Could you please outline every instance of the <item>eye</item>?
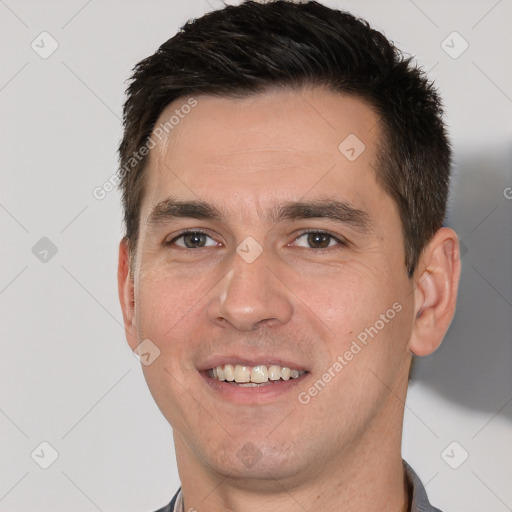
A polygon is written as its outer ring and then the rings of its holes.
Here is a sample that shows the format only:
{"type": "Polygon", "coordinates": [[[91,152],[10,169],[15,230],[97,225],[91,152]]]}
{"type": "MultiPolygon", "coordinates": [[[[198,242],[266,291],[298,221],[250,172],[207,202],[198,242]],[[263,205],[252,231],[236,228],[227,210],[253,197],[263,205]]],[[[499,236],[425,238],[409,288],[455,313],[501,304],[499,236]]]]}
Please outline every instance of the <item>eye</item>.
{"type": "Polygon", "coordinates": [[[209,237],[206,233],[198,231],[184,231],[178,236],[169,241],[165,242],[165,245],[175,245],[187,249],[199,249],[205,247],[218,245],[211,237],[209,237]],[[207,239],[210,239],[212,243],[207,243],[207,239]]]}
{"type": "Polygon", "coordinates": [[[312,249],[323,249],[337,245],[346,246],[346,242],[334,236],[329,233],[321,231],[309,231],[303,233],[295,239],[297,241],[301,239],[305,239],[305,245],[297,244],[301,247],[306,247],[312,249]]]}

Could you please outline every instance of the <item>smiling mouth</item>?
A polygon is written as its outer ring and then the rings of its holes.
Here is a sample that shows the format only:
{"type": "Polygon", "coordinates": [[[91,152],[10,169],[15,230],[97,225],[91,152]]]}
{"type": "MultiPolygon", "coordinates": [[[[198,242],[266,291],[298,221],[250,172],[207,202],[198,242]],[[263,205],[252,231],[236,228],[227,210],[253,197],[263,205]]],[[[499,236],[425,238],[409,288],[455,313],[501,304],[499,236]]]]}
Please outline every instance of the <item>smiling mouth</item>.
{"type": "Polygon", "coordinates": [[[269,385],[281,381],[286,381],[298,378],[309,372],[302,370],[292,369],[288,367],[277,365],[263,365],[251,366],[226,364],[208,370],[207,375],[211,378],[222,382],[226,382],[243,387],[256,387],[269,385]]]}

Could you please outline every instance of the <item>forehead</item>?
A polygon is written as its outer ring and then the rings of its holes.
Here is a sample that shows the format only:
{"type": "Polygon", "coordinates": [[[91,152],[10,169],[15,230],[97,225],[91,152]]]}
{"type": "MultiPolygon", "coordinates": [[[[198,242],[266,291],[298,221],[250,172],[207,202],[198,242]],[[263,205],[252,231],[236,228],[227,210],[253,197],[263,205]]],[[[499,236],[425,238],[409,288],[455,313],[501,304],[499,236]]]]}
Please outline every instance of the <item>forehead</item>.
{"type": "Polygon", "coordinates": [[[349,202],[363,203],[380,190],[375,179],[376,146],[378,138],[378,117],[367,104],[356,98],[318,88],[304,90],[274,90],[242,98],[202,96],[178,99],[165,109],[155,126],[162,126],[172,118],[172,128],[151,151],[145,177],[145,191],[142,211],[170,196],[234,204],[259,208],[266,202],[281,201],[334,193],[349,202]],[[183,105],[194,105],[191,109],[183,105]]]}

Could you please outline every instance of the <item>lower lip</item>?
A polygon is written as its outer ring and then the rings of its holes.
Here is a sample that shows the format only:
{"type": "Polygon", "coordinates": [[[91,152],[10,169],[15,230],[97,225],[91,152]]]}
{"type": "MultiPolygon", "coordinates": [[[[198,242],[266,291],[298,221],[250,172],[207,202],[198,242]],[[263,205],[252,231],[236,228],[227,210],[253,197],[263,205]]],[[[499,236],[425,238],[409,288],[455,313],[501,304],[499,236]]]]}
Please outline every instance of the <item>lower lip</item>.
{"type": "Polygon", "coordinates": [[[283,380],[276,381],[268,385],[247,387],[241,386],[224,381],[220,381],[209,376],[206,371],[201,371],[200,375],[211,390],[225,399],[244,404],[255,403],[262,403],[278,399],[283,396],[289,394],[309,376],[308,372],[295,379],[283,380]]]}

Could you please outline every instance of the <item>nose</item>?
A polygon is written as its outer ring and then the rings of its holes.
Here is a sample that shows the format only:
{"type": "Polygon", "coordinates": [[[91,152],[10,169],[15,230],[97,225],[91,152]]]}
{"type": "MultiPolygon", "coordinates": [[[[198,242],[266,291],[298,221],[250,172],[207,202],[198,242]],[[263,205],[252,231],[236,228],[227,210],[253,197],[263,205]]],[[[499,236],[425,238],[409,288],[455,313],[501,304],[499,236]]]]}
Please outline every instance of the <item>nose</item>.
{"type": "Polygon", "coordinates": [[[208,314],[211,321],[217,325],[225,327],[229,324],[240,331],[251,331],[257,329],[260,325],[265,324],[269,326],[283,324],[289,321],[293,314],[293,305],[291,301],[291,292],[279,277],[278,268],[273,268],[270,260],[264,252],[254,261],[250,263],[246,261],[236,252],[233,256],[233,262],[230,270],[218,286],[208,306],[208,314]]]}

